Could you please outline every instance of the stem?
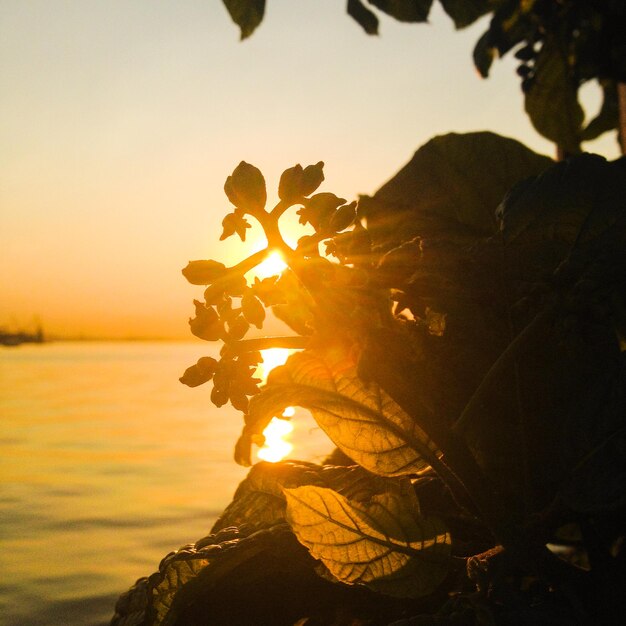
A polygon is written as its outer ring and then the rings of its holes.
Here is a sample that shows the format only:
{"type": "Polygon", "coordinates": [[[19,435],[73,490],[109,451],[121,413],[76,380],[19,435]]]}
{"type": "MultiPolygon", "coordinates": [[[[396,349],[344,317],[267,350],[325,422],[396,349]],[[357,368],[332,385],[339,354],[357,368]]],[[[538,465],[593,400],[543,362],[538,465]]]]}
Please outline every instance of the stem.
{"type": "Polygon", "coordinates": [[[269,246],[254,253],[228,270],[228,275],[234,274],[238,275],[242,275],[251,270],[266,259],[271,252],[271,248],[269,246]]]}
{"type": "Polygon", "coordinates": [[[277,337],[264,337],[252,339],[241,340],[232,344],[229,348],[234,356],[249,352],[257,351],[275,348],[298,349],[303,349],[309,346],[310,337],[298,336],[279,336],[277,337]]]}
{"type": "Polygon", "coordinates": [[[293,205],[299,203],[291,203],[281,200],[275,205],[275,206],[269,214],[273,218],[277,221],[284,212],[293,205]]]}
{"type": "Polygon", "coordinates": [[[479,413],[481,406],[490,387],[492,387],[498,377],[503,375],[505,368],[515,364],[519,351],[534,334],[541,325],[552,314],[552,308],[548,307],[538,313],[535,317],[514,339],[491,367],[467,404],[461,415],[452,427],[452,431],[462,436],[470,420],[474,415],[479,413]]]}
{"type": "Polygon", "coordinates": [[[618,100],[618,137],[621,148],[622,155],[626,155],[626,83],[622,82],[618,82],[617,86],[618,100]]]}

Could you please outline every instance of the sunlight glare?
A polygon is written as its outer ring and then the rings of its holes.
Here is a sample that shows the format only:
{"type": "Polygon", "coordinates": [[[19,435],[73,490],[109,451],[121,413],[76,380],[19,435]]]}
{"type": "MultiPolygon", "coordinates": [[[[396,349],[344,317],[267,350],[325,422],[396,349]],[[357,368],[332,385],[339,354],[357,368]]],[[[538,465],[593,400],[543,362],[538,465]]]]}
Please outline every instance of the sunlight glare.
{"type": "Polygon", "coordinates": [[[257,456],[261,459],[273,463],[280,461],[284,458],[293,450],[293,445],[283,439],[292,432],[294,427],[290,422],[274,417],[263,432],[265,439],[265,443],[258,451],[257,456]]]}
{"type": "Polygon", "coordinates": [[[279,251],[274,251],[261,263],[253,270],[253,273],[261,279],[271,276],[277,275],[283,272],[288,267],[279,251]]]}
{"type": "Polygon", "coordinates": [[[291,352],[289,349],[279,348],[273,348],[269,349],[263,350],[261,352],[263,358],[263,362],[259,364],[256,374],[259,377],[265,382],[271,370],[285,363],[291,352]]]}

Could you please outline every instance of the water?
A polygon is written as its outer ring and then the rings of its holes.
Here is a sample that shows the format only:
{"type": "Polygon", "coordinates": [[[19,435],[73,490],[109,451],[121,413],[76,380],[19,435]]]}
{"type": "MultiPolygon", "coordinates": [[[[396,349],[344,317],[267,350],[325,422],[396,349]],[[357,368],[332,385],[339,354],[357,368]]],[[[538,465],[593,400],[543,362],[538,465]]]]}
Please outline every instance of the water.
{"type": "MultiPolygon", "coordinates": [[[[0,350],[0,590],[0,623],[13,626],[98,625],[109,622],[117,597],[139,577],[154,572],[160,559],[169,551],[205,535],[247,472],[232,461],[232,451],[242,425],[241,414],[226,407],[218,410],[209,403],[209,386],[189,390],[177,381],[185,368],[207,353],[205,343],[128,343],[53,343],[0,350]]],[[[322,433],[310,431],[310,424],[297,415],[293,458],[317,458],[329,448],[322,433]]]]}

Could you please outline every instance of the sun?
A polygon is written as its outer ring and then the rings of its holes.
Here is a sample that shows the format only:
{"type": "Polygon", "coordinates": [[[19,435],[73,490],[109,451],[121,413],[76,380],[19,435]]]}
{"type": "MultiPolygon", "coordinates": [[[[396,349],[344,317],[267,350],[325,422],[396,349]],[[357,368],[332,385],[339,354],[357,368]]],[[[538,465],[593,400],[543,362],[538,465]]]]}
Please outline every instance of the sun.
{"type": "Polygon", "coordinates": [[[261,352],[263,360],[259,365],[256,375],[266,382],[270,371],[279,366],[283,365],[287,360],[292,351],[288,349],[278,348],[273,348],[269,349],[263,350],[261,352]]]}
{"type": "Polygon", "coordinates": [[[261,279],[271,276],[274,276],[283,272],[288,267],[279,251],[274,251],[261,263],[253,270],[253,273],[261,279]]]}

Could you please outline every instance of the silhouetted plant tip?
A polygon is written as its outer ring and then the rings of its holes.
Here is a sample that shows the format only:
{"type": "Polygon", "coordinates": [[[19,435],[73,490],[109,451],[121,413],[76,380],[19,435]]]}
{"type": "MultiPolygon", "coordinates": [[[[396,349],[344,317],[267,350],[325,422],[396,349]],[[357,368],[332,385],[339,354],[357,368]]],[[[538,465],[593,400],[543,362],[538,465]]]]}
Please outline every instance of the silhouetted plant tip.
{"type": "MultiPolygon", "coordinates": [[[[626,622],[626,421],[626,163],[581,153],[581,143],[617,127],[625,105],[626,50],[618,33],[624,18],[624,3],[538,0],[440,0],[443,8],[459,29],[490,13],[490,25],[473,50],[476,67],[486,77],[494,58],[512,51],[518,61],[526,109],[538,131],[558,145],[559,163],[535,153],[518,142],[487,132],[442,135],[431,139],[378,193],[350,201],[322,188],[324,162],[288,167],[277,182],[278,203],[269,207],[266,180],[258,168],[242,160],[223,186],[231,207],[224,220],[221,240],[236,235],[243,241],[253,222],[264,232],[266,246],[230,267],[215,259],[192,260],[182,271],[187,281],[204,289],[204,300],[194,299],[190,330],[196,337],[220,345],[184,371],[180,381],[190,387],[210,385],[210,400],[218,408],[228,403],[242,414],[242,432],[233,449],[236,462],[252,468],[208,536],[167,556],[153,575],[140,581],[119,600],[111,626],[280,625],[460,625],[619,624],[626,622]],[[323,464],[292,460],[254,463],[253,447],[263,445],[273,418],[290,419],[286,407],[306,408],[336,448],[323,464]],[[599,114],[586,125],[578,99],[579,87],[591,78],[601,81],[605,99],[599,114]],[[265,349],[291,349],[286,364],[272,369],[264,383],[256,374],[265,349]],[[297,215],[303,231],[295,246],[286,242],[279,220],[287,212],[297,215]],[[275,252],[280,254],[287,268],[268,277],[255,276],[255,269],[275,252]],[[273,315],[290,329],[281,336],[249,336],[251,326],[263,331],[273,315]]],[[[348,0],[347,11],[368,34],[378,33],[380,11],[400,21],[426,22],[433,0],[348,0]]],[[[244,39],[261,23],[266,3],[259,0],[224,0],[244,39]]]]}

